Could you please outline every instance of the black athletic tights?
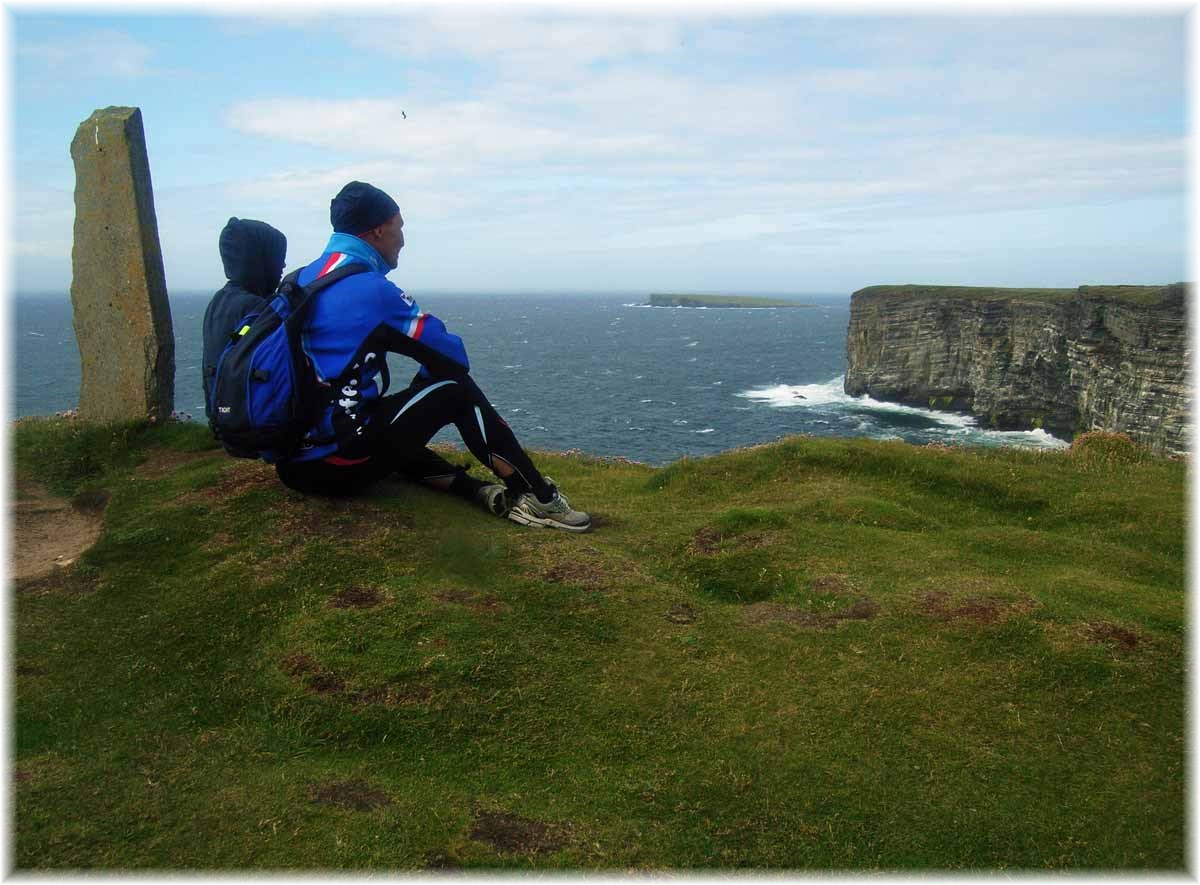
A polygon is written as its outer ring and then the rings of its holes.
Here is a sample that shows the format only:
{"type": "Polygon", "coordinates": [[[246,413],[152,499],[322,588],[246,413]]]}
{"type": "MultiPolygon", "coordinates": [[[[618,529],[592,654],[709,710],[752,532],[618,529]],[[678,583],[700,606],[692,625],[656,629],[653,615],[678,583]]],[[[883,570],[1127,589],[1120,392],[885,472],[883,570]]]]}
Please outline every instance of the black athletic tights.
{"type": "Polygon", "coordinates": [[[408,478],[433,484],[450,480],[449,490],[470,499],[484,483],[466,475],[464,468],[454,466],[426,446],[439,429],[454,423],[471,454],[499,476],[498,461],[512,466],[511,475],[503,479],[513,497],[531,491],[546,499],[548,486],[518,442],[511,429],[469,375],[457,380],[417,379],[407,389],[380,399],[368,428],[368,447],[365,457],[328,459],[277,465],[277,472],[284,485],[308,494],[333,495],[355,495],[384,477],[397,473],[408,478]]]}

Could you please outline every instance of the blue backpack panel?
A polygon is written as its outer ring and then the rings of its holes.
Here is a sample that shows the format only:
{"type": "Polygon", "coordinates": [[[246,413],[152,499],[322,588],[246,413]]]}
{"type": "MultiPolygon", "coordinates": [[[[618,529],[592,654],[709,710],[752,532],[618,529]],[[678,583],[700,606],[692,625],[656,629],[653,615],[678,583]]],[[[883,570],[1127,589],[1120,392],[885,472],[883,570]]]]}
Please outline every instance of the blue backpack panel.
{"type": "MultiPolygon", "coordinates": [[[[302,346],[303,324],[315,296],[336,281],[369,269],[364,263],[354,263],[342,266],[302,287],[297,283],[298,270],[283,280],[271,301],[262,300],[260,311],[237,318],[235,326],[226,330],[227,339],[215,366],[205,372],[206,409],[211,429],[228,453],[238,457],[259,458],[271,462],[293,455],[316,420],[325,398],[313,367],[302,346]]],[[[210,337],[221,333],[205,325],[206,352],[210,337]]]]}

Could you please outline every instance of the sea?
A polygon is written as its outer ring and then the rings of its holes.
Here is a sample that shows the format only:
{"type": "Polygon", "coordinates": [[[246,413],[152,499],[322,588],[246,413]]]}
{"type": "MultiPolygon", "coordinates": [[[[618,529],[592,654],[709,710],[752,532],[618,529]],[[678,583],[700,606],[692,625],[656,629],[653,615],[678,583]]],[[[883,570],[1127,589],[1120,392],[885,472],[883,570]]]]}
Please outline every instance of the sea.
{"type": "MultiPolygon", "coordinates": [[[[647,293],[496,294],[431,292],[414,294],[422,310],[440,317],[466,344],[473,376],[527,448],[626,458],[657,466],[799,434],[901,440],[917,444],[1062,448],[1068,444],[1042,431],[1003,432],[984,429],[970,415],[891,404],[843,392],[850,299],[845,295],[797,295],[802,308],[719,308],[649,307],[647,293]]],[[[50,415],[76,408],[79,390],[79,359],[67,294],[17,294],[10,334],[15,337],[15,416],[50,415]]],[[[201,323],[211,292],[170,295],[176,352],[175,408],[185,420],[205,421],[201,380],[201,323]]],[[[407,383],[417,364],[393,354],[389,360],[394,390],[407,383]]],[[[442,430],[434,440],[461,444],[453,427],[442,430]]]]}

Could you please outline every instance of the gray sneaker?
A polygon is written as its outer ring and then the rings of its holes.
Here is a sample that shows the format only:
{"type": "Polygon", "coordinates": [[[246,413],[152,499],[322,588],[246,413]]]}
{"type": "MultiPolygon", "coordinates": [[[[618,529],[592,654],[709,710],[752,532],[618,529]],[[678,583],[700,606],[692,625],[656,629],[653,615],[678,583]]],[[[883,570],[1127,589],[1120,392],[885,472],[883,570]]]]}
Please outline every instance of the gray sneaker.
{"type": "Polygon", "coordinates": [[[546,481],[554,490],[554,498],[548,503],[542,503],[532,492],[521,495],[517,502],[508,513],[509,519],[520,524],[539,527],[549,527],[576,532],[587,532],[591,527],[591,518],[587,513],[573,510],[564,496],[558,491],[557,487],[549,477],[545,477],[546,481]]]}
{"type": "Polygon", "coordinates": [[[498,517],[503,518],[508,515],[511,508],[506,486],[500,484],[488,484],[476,490],[476,500],[486,509],[498,517]]]}

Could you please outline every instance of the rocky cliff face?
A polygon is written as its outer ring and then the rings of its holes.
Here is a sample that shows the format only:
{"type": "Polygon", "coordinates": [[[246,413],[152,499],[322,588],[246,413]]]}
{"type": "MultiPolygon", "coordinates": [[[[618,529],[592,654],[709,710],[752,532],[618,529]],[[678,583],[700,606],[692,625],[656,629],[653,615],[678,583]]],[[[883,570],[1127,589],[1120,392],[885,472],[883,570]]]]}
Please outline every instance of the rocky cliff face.
{"type": "Polygon", "coordinates": [[[971,412],[992,428],[1025,430],[1040,427],[1067,440],[1086,430],[1120,431],[1164,454],[1190,450],[1188,431],[1190,396],[1187,369],[1190,360],[1184,284],[1158,287],[1113,286],[1055,290],[1036,290],[918,286],[875,286],[853,293],[847,343],[846,393],[893,402],[971,412]]]}

